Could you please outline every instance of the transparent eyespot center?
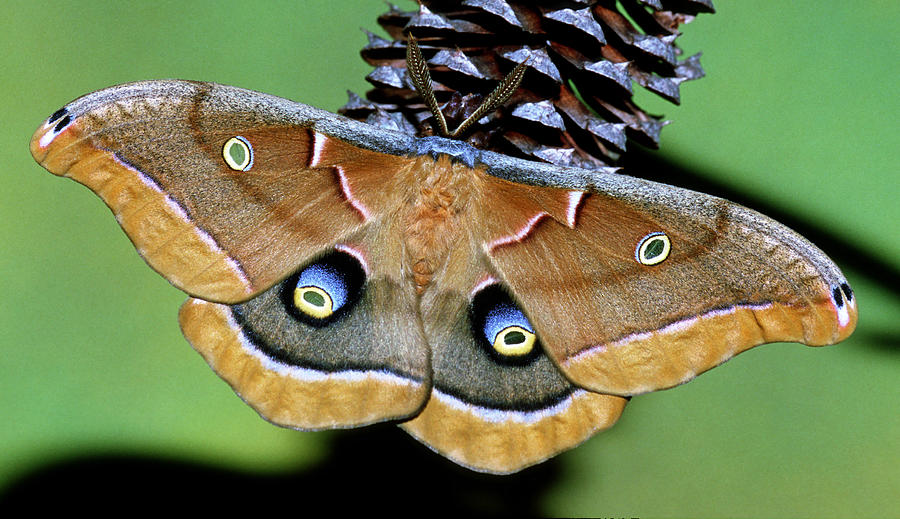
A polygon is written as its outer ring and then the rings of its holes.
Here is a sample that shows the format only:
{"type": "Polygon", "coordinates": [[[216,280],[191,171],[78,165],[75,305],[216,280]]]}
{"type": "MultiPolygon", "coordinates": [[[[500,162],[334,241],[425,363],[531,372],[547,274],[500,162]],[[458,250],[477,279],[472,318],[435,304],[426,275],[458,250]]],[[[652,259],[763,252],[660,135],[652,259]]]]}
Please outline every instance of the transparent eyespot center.
{"type": "Polygon", "coordinates": [[[671,250],[671,243],[669,237],[664,233],[660,232],[656,232],[646,235],[639,243],[635,252],[635,259],[640,263],[647,266],[657,265],[667,259],[671,250]]]}
{"type": "Polygon", "coordinates": [[[252,147],[246,138],[239,136],[235,136],[228,140],[223,147],[223,158],[228,166],[232,169],[238,171],[247,171],[253,166],[253,154],[252,147]]]}

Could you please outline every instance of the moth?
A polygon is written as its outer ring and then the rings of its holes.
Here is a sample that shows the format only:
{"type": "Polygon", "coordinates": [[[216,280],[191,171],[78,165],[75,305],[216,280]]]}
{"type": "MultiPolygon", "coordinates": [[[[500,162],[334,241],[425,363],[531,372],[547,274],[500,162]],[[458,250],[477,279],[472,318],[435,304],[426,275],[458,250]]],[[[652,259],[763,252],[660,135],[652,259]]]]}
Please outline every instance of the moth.
{"type": "MultiPolygon", "coordinates": [[[[182,81],[147,81],[117,86],[85,95],[53,113],[32,136],[31,153],[46,170],[82,183],[103,199],[148,265],[190,296],[178,314],[185,337],[234,391],[264,418],[277,425],[303,430],[355,427],[390,420],[438,453],[476,471],[512,473],[573,447],[616,422],[629,397],[678,385],[756,345],[779,341],[824,345],[844,340],[856,327],[857,307],[853,292],[837,266],[810,242],[772,219],[723,199],[606,170],[588,170],[531,162],[475,148],[460,140],[443,136],[420,138],[379,128],[281,98],[219,84],[182,81]]],[[[429,105],[427,69],[413,78],[429,105]]],[[[500,87],[515,88],[515,78],[500,87]]]]}

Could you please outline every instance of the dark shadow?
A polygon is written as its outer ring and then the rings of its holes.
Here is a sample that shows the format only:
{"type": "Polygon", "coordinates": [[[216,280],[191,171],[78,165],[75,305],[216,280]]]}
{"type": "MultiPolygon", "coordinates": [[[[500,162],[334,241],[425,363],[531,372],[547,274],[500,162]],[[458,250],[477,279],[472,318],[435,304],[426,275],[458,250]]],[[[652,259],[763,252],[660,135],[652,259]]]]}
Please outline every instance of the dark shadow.
{"type": "Polygon", "coordinates": [[[855,333],[859,333],[864,343],[870,345],[874,350],[895,354],[900,353],[900,331],[894,330],[893,331],[881,330],[864,329],[855,333]]]}
{"type": "Polygon", "coordinates": [[[393,515],[418,515],[537,516],[544,490],[553,486],[560,474],[558,462],[552,460],[510,476],[498,476],[476,473],[460,467],[433,453],[402,431],[391,425],[378,425],[336,434],[328,455],[319,463],[304,470],[274,474],[246,473],[215,468],[190,462],[125,455],[103,455],[74,459],[40,468],[8,486],[0,497],[0,510],[60,511],[68,515],[76,510],[123,513],[145,512],[182,513],[195,511],[204,513],[254,511],[254,516],[281,512],[300,517],[324,512],[330,515],[349,513],[370,517],[382,512],[393,515]]]}

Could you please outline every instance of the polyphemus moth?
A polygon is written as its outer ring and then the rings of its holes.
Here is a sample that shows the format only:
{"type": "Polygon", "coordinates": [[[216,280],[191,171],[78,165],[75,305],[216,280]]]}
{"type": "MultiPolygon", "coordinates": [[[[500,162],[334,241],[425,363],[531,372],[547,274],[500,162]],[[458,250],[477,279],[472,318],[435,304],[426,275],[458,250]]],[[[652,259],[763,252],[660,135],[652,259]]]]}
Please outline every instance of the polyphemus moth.
{"type": "Polygon", "coordinates": [[[458,140],[395,133],[277,97],[218,84],[180,81],[148,81],[117,86],[83,96],[53,113],[34,134],[30,151],[43,168],[84,184],[103,199],[148,265],[190,296],[180,310],[180,324],[187,339],[221,377],[264,418],[278,425],[304,430],[351,427],[391,420],[437,452],[473,470],[512,473],[573,447],[615,422],[630,396],[676,386],[756,345],[781,340],[822,346],[840,341],[853,331],[857,318],[856,302],[847,280],[825,254],[790,229],[756,212],[712,196],[619,174],[542,164],[480,150],[458,140]]]}

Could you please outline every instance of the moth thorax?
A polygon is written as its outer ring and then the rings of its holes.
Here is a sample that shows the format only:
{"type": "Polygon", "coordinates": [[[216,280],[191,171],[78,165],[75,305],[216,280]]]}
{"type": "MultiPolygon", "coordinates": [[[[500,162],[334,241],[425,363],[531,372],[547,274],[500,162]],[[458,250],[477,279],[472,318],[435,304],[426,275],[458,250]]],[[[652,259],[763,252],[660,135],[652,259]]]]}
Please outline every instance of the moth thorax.
{"type": "Polygon", "coordinates": [[[459,239],[464,239],[467,202],[476,188],[474,171],[459,164],[453,164],[448,157],[442,156],[435,160],[425,158],[417,162],[418,177],[423,179],[407,210],[404,236],[408,262],[417,291],[420,295],[431,282],[434,274],[446,261],[448,254],[459,239]]]}

